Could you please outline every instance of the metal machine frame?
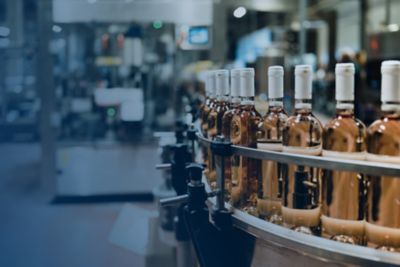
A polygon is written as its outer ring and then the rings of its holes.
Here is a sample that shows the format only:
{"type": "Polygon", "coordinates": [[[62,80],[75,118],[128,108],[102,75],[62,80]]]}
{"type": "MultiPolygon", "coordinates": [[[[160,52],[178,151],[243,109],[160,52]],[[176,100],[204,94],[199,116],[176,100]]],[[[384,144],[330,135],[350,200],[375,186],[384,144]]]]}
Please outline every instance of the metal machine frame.
{"type": "MultiPolygon", "coordinates": [[[[309,262],[325,265],[368,265],[381,266],[400,265],[400,253],[394,253],[382,251],[367,247],[347,244],[315,236],[307,235],[268,222],[231,207],[224,200],[224,164],[217,166],[217,183],[220,188],[208,194],[207,202],[211,205],[212,215],[227,210],[231,211],[231,217],[230,221],[234,229],[247,234],[250,247],[248,248],[241,246],[244,251],[243,256],[251,253],[255,255],[258,243],[262,243],[262,253],[268,254],[270,249],[279,250],[278,257],[286,257],[289,251],[297,257],[289,260],[296,261],[303,257],[309,262]]],[[[395,164],[370,162],[357,160],[344,160],[314,156],[260,150],[232,145],[218,138],[212,141],[203,137],[198,131],[197,138],[199,145],[211,147],[216,157],[229,156],[233,154],[264,160],[271,160],[283,163],[309,166],[332,170],[352,171],[370,175],[383,175],[400,177],[400,166],[395,164]]],[[[182,196],[178,199],[161,200],[161,205],[167,205],[177,201],[181,203],[191,200],[186,196],[182,196]]],[[[208,255],[209,248],[204,245],[196,248],[198,254],[208,255]]],[[[219,229],[218,222],[213,221],[214,225],[219,229]]],[[[267,263],[268,259],[266,255],[263,265],[267,263]]],[[[257,264],[249,263],[253,266],[258,266],[257,264]]],[[[212,238],[208,238],[211,243],[212,238]]],[[[211,216],[214,218],[219,216],[211,216]]]]}

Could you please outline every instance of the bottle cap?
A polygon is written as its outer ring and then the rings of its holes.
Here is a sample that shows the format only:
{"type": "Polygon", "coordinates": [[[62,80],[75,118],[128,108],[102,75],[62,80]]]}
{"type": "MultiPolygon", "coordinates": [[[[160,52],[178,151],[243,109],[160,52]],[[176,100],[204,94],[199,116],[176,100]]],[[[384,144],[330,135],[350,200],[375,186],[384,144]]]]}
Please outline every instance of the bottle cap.
{"type": "Polygon", "coordinates": [[[270,99],[283,98],[283,81],[284,71],[282,66],[270,66],[268,69],[268,94],[270,99]]]}
{"type": "Polygon", "coordinates": [[[231,81],[231,96],[234,97],[239,97],[241,93],[240,92],[240,69],[233,69],[230,71],[231,81]]]}
{"type": "Polygon", "coordinates": [[[216,94],[219,96],[229,95],[230,88],[229,87],[229,72],[230,71],[222,69],[224,70],[217,70],[215,71],[216,79],[216,94]]]}
{"type": "Polygon", "coordinates": [[[246,97],[254,97],[255,93],[254,80],[255,73],[253,68],[244,68],[240,69],[240,80],[241,96],[246,97]]]}
{"type": "Polygon", "coordinates": [[[355,67],[353,63],[338,63],[335,68],[336,90],[336,100],[339,101],[353,101],[354,99],[354,79],[355,67]]]}
{"type": "Polygon", "coordinates": [[[312,69],[310,65],[297,65],[295,68],[295,99],[311,99],[312,97],[312,69]]]}
{"type": "Polygon", "coordinates": [[[381,102],[400,102],[400,61],[390,60],[388,61],[384,61],[381,66],[382,79],[381,90],[381,102]]]}
{"type": "Polygon", "coordinates": [[[216,81],[215,72],[214,70],[210,70],[207,75],[206,90],[207,91],[209,96],[215,96],[216,94],[216,81]]]}

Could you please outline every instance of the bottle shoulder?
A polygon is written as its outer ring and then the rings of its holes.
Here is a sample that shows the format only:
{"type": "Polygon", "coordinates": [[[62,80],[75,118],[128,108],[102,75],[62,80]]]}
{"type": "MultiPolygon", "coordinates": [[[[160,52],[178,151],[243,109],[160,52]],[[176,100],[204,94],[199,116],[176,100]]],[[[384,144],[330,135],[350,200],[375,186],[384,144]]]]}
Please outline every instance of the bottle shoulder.
{"type": "Polygon", "coordinates": [[[374,154],[392,156],[400,156],[400,120],[395,120],[387,119],[383,118],[376,121],[371,124],[368,128],[368,152],[374,154]]]}
{"type": "Polygon", "coordinates": [[[320,129],[322,132],[323,126],[321,122],[320,122],[318,118],[317,119],[313,113],[304,114],[300,113],[301,114],[294,114],[288,117],[287,121],[286,122],[286,127],[293,127],[297,125],[310,125],[312,124],[314,128],[320,129]]]}
{"type": "Polygon", "coordinates": [[[327,122],[324,128],[323,137],[323,147],[325,150],[341,152],[364,152],[366,149],[365,143],[366,139],[366,126],[359,120],[353,117],[344,117],[338,116],[327,122]]]}
{"type": "Polygon", "coordinates": [[[272,111],[268,111],[262,118],[262,120],[274,120],[278,119],[283,120],[287,120],[289,116],[288,117],[287,113],[283,110],[278,112],[272,111]]]}
{"type": "Polygon", "coordinates": [[[252,109],[243,108],[245,109],[240,109],[240,111],[236,114],[243,119],[251,118],[259,120],[261,120],[261,116],[255,108],[250,108],[252,109]]]}
{"type": "Polygon", "coordinates": [[[296,113],[289,117],[282,131],[283,135],[283,146],[287,148],[290,147],[296,147],[311,148],[316,149],[311,152],[318,154],[321,152],[322,146],[322,136],[323,128],[321,122],[310,112],[306,113],[296,113]]]}
{"type": "Polygon", "coordinates": [[[360,132],[360,131],[365,133],[367,130],[367,128],[364,123],[360,120],[356,118],[352,117],[344,117],[338,116],[328,121],[324,127],[324,130],[328,131],[329,130],[343,130],[360,132]]]}
{"type": "Polygon", "coordinates": [[[265,127],[267,128],[276,127],[277,124],[278,125],[283,126],[286,122],[288,118],[288,115],[284,112],[268,112],[266,115],[261,118],[259,128],[265,127]]]}
{"type": "Polygon", "coordinates": [[[373,122],[368,128],[368,133],[372,133],[373,132],[378,131],[382,133],[389,130],[392,131],[399,131],[400,134],[400,120],[393,120],[385,118],[381,118],[373,122]]]}

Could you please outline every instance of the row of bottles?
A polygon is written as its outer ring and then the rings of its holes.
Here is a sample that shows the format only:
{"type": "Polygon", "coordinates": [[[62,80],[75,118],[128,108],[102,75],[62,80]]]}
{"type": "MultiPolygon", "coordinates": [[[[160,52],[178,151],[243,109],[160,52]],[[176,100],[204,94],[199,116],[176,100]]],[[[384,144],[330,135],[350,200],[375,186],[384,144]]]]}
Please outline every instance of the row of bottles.
{"type": "MultiPolygon", "coordinates": [[[[208,97],[201,110],[202,126],[203,134],[211,139],[221,135],[236,145],[273,151],[279,151],[317,156],[396,163],[400,163],[400,61],[385,61],[382,65],[382,118],[371,125],[368,129],[361,121],[354,117],[354,64],[336,64],[336,95],[337,107],[336,116],[323,127],[317,118],[312,114],[312,68],[307,65],[295,66],[295,110],[293,115],[288,116],[283,107],[284,90],[283,85],[284,69],[280,66],[273,66],[268,69],[268,85],[269,109],[265,116],[261,117],[254,107],[254,69],[248,68],[230,70],[230,87],[228,70],[209,71],[207,86],[208,97]]],[[[227,198],[233,206],[271,222],[305,233],[323,236],[335,240],[352,244],[367,245],[394,252],[400,248],[400,179],[386,176],[372,177],[353,172],[330,170],[323,170],[306,166],[282,164],[274,161],[260,160],[235,155],[230,159],[225,160],[225,178],[228,194],[227,198]]],[[[208,166],[207,178],[211,184],[215,183],[215,163],[210,151],[204,151],[206,162],[208,166]]]]}

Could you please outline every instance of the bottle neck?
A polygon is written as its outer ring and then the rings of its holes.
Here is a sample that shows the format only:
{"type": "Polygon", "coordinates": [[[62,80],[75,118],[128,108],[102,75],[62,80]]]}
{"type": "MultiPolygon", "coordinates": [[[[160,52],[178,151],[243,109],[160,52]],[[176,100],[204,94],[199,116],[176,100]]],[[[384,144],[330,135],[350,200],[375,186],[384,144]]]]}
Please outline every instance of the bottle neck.
{"type": "Polygon", "coordinates": [[[336,103],[336,108],[337,110],[346,109],[352,109],[353,111],[354,107],[354,102],[351,100],[337,100],[336,103]]]}
{"type": "Polygon", "coordinates": [[[383,117],[396,119],[400,118],[400,102],[382,102],[381,108],[383,117]]]}
{"type": "Polygon", "coordinates": [[[381,106],[381,110],[384,112],[400,112],[400,102],[382,102],[381,106]]]}
{"type": "Polygon", "coordinates": [[[268,103],[270,108],[276,107],[278,108],[282,108],[283,106],[283,98],[271,98],[270,100],[269,98],[269,103],[268,103]]]}
{"type": "Polygon", "coordinates": [[[301,110],[303,112],[308,112],[310,113],[312,108],[311,99],[295,99],[295,111],[299,111],[301,110]]]}
{"type": "Polygon", "coordinates": [[[241,100],[241,105],[244,106],[254,106],[254,97],[242,97],[241,100]]]}
{"type": "Polygon", "coordinates": [[[229,96],[227,95],[218,95],[217,97],[217,101],[222,102],[227,102],[229,100],[229,96]]]}
{"type": "Polygon", "coordinates": [[[336,116],[353,117],[354,115],[354,102],[350,100],[346,101],[337,101],[336,104],[336,116]]]}
{"type": "Polygon", "coordinates": [[[232,96],[230,100],[231,106],[235,107],[240,105],[241,103],[241,98],[238,96],[232,96]]]}

